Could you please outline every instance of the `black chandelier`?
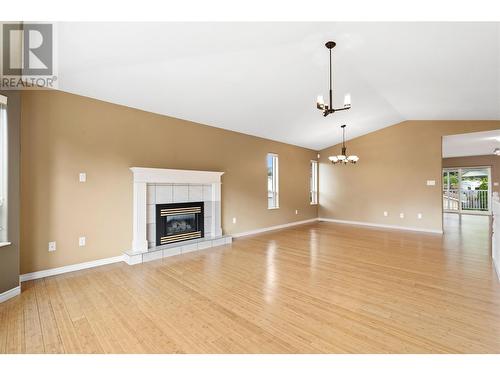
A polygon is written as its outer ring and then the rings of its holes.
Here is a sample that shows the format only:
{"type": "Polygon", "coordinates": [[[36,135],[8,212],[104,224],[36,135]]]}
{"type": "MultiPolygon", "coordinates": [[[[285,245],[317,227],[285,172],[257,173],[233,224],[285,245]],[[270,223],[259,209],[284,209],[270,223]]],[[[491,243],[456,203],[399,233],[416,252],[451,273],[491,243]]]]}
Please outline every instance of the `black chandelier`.
{"type": "Polygon", "coordinates": [[[329,104],[325,105],[324,101],[323,96],[317,96],[317,108],[321,110],[324,117],[337,111],[347,110],[351,108],[351,101],[350,94],[346,94],[344,98],[344,104],[343,108],[339,108],[335,109],[333,107],[333,100],[332,87],[333,83],[332,70],[332,50],[336,45],[336,43],[332,41],[328,41],[325,45],[329,50],[330,58],[330,81],[329,100],[329,104]]]}
{"type": "Polygon", "coordinates": [[[341,127],[343,132],[342,141],[342,150],[340,155],[332,156],[331,155],[328,159],[333,163],[331,164],[344,164],[344,165],[348,163],[356,164],[359,159],[359,157],[355,155],[352,155],[348,156],[346,152],[345,139],[345,131],[346,125],[342,125],[341,127]]]}

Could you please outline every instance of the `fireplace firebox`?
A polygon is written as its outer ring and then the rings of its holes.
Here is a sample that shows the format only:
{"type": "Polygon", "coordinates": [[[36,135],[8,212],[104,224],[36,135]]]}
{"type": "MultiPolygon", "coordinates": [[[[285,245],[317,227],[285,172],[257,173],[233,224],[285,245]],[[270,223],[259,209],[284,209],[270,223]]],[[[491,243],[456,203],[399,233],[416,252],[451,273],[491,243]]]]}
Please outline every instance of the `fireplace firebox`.
{"type": "Polygon", "coordinates": [[[182,241],[204,237],[204,202],[191,202],[187,203],[156,204],[156,245],[159,246],[182,241]]]}

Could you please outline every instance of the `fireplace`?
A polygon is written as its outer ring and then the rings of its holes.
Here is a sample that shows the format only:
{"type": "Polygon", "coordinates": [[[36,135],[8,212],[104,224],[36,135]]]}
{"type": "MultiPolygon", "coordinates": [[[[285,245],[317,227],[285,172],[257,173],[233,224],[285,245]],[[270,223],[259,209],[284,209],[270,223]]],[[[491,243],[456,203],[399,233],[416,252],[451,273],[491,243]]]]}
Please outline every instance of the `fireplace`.
{"type": "Polygon", "coordinates": [[[204,237],[204,202],[192,202],[188,203],[156,204],[156,245],[159,246],[182,241],[204,237]]]}

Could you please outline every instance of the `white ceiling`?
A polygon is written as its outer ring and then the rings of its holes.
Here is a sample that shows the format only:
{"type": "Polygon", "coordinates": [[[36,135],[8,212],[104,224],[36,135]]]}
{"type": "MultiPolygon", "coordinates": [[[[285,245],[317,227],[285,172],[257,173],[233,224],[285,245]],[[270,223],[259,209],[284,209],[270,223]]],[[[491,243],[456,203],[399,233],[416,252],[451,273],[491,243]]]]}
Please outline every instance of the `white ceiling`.
{"type": "Polygon", "coordinates": [[[320,150],[341,140],[340,124],[348,123],[347,136],[351,138],[409,119],[500,119],[500,23],[58,23],[58,47],[59,89],[131,107],[320,150]],[[328,93],[328,51],[323,45],[328,39],[338,42],[334,52],[334,103],[341,107],[344,93],[352,93],[352,109],[323,118],[315,107],[316,95],[328,93]]]}
{"type": "Polygon", "coordinates": [[[443,157],[455,157],[481,155],[493,155],[494,148],[500,148],[500,128],[499,130],[478,132],[454,135],[443,137],[443,147],[442,149],[443,157]]]}

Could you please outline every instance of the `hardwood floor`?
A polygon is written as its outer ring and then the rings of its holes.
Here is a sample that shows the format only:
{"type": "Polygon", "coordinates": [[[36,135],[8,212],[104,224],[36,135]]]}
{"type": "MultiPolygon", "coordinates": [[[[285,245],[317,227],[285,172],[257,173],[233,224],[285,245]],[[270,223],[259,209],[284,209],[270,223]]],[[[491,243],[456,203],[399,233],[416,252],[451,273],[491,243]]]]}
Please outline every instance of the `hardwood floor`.
{"type": "Polygon", "coordinates": [[[240,239],[231,245],[134,266],[121,263],[23,283],[21,295],[0,305],[0,353],[478,353],[500,353],[500,284],[491,263],[489,244],[489,225],[487,217],[463,216],[461,223],[453,214],[445,217],[446,235],[438,235],[368,228],[322,222],[240,239]]]}

